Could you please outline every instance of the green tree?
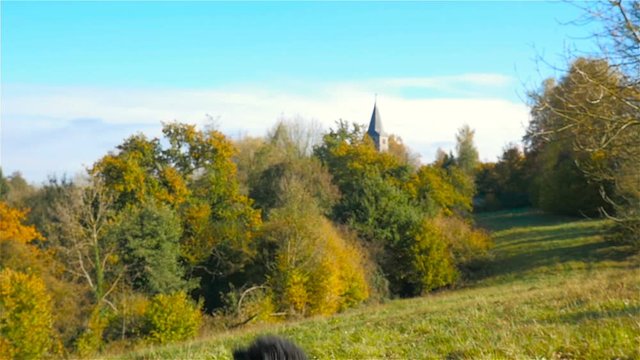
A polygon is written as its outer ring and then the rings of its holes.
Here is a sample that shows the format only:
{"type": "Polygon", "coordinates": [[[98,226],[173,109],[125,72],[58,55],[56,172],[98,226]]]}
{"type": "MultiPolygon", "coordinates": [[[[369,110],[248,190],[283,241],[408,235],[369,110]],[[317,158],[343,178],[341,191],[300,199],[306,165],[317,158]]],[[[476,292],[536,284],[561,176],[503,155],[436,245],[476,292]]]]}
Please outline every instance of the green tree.
{"type": "MultiPolygon", "coordinates": [[[[334,207],[333,219],[348,226],[356,231],[359,237],[365,240],[375,260],[388,280],[392,293],[405,296],[418,294],[423,290],[415,280],[421,270],[417,262],[412,261],[416,255],[413,250],[420,251],[424,248],[414,246],[419,239],[416,235],[426,215],[434,216],[425,211],[417,199],[418,191],[407,191],[407,185],[412,181],[412,168],[399,162],[393,155],[377,152],[371,141],[362,132],[361,127],[341,122],[336,130],[332,130],[325,135],[323,145],[316,148],[316,154],[328,168],[336,184],[343,195],[334,207]]],[[[461,184],[451,183],[454,188],[461,184]]]]}
{"type": "Polygon", "coordinates": [[[475,206],[475,210],[496,210],[506,208],[515,208],[519,207],[530,206],[529,195],[532,174],[529,170],[532,162],[531,157],[527,159],[524,154],[517,145],[511,144],[504,148],[502,154],[496,163],[484,163],[480,165],[475,181],[481,203],[475,206]]]}
{"type": "Polygon", "coordinates": [[[332,184],[330,175],[317,159],[309,156],[306,146],[299,145],[306,144],[311,140],[304,140],[311,135],[299,134],[300,130],[296,131],[289,130],[290,126],[300,127],[301,125],[281,123],[277,124],[262,146],[256,153],[256,165],[251,170],[251,175],[249,179],[249,195],[255,201],[254,205],[262,210],[263,217],[267,217],[270,209],[282,206],[285,197],[293,183],[299,183],[314,200],[325,214],[329,214],[339,195],[338,189],[332,184]],[[303,141],[294,137],[296,137],[303,137],[303,141]]]}
{"type": "Polygon", "coordinates": [[[130,207],[121,213],[119,223],[111,230],[110,234],[118,244],[121,259],[126,266],[127,279],[135,290],[152,295],[159,293],[168,293],[185,289],[186,283],[183,277],[184,272],[179,262],[179,243],[181,232],[181,228],[179,220],[174,212],[166,206],[149,201],[144,203],[139,207],[130,207]]]}
{"type": "Polygon", "coordinates": [[[0,166],[0,201],[6,201],[6,196],[8,195],[9,189],[9,185],[6,178],[3,175],[2,169],[0,166]]]}

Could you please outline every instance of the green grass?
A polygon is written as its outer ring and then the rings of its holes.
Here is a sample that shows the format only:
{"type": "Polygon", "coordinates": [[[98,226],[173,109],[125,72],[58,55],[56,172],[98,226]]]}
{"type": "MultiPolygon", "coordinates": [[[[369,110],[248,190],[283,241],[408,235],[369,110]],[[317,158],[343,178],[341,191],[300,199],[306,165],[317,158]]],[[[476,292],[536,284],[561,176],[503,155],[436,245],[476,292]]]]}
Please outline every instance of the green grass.
{"type": "Polygon", "coordinates": [[[391,301],[385,304],[364,306],[332,317],[322,317],[284,324],[257,325],[244,329],[211,334],[194,341],[159,347],[150,347],[115,357],[129,359],[182,358],[205,359],[230,358],[232,348],[248,344],[257,334],[272,333],[281,334],[299,344],[314,358],[327,359],[415,358],[454,359],[640,359],[640,273],[637,256],[629,256],[629,249],[608,242],[602,237],[607,228],[607,222],[547,216],[528,209],[483,214],[477,217],[478,224],[494,231],[495,247],[483,271],[461,288],[438,292],[419,298],[391,301]]]}

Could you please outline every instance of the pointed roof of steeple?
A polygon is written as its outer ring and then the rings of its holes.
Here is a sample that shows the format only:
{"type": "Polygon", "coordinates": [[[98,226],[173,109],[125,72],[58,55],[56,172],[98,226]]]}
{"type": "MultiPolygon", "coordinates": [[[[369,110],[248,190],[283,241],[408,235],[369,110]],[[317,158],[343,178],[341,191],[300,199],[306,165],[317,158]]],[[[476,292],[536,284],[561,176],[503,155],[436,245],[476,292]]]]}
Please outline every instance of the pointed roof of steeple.
{"type": "Polygon", "coordinates": [[[369,126],[367,133],[371,134],[384,135],[384,132],[381,119],[377,106],[377,100],[374,104],[374,107],[369,126]]]}

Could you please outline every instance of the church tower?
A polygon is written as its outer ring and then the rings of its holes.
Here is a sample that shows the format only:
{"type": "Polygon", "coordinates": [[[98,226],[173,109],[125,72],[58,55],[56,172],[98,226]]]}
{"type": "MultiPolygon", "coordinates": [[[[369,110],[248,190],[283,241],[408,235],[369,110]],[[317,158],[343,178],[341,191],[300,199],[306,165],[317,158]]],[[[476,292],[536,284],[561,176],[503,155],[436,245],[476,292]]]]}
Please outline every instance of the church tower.
{"type": "Polygon", "coordinates": [[[388,151],[388,136],[384,131],[382,125],[381,118],[377,106],[377,100],[374,104],[374,107],[367,133],[370,136],[374,143],[376,148],[379,152],[384,152],[388,151]]]}

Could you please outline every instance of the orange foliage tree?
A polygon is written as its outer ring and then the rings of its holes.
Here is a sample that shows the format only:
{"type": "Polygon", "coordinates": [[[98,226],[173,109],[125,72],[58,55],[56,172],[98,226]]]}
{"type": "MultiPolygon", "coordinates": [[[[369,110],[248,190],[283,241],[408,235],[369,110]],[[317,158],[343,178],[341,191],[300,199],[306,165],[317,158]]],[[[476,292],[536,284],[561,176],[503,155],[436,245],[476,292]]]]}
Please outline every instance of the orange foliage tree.
{"type": "Polygon", "coordinates": [[[42,236],[37,231],[34,226],[23,225],[28,211],[13,208],[3,202],[0,202],[0,241],[5,241],[10,240],[25,244],[37,240],[43,240],[42,236]]]}

